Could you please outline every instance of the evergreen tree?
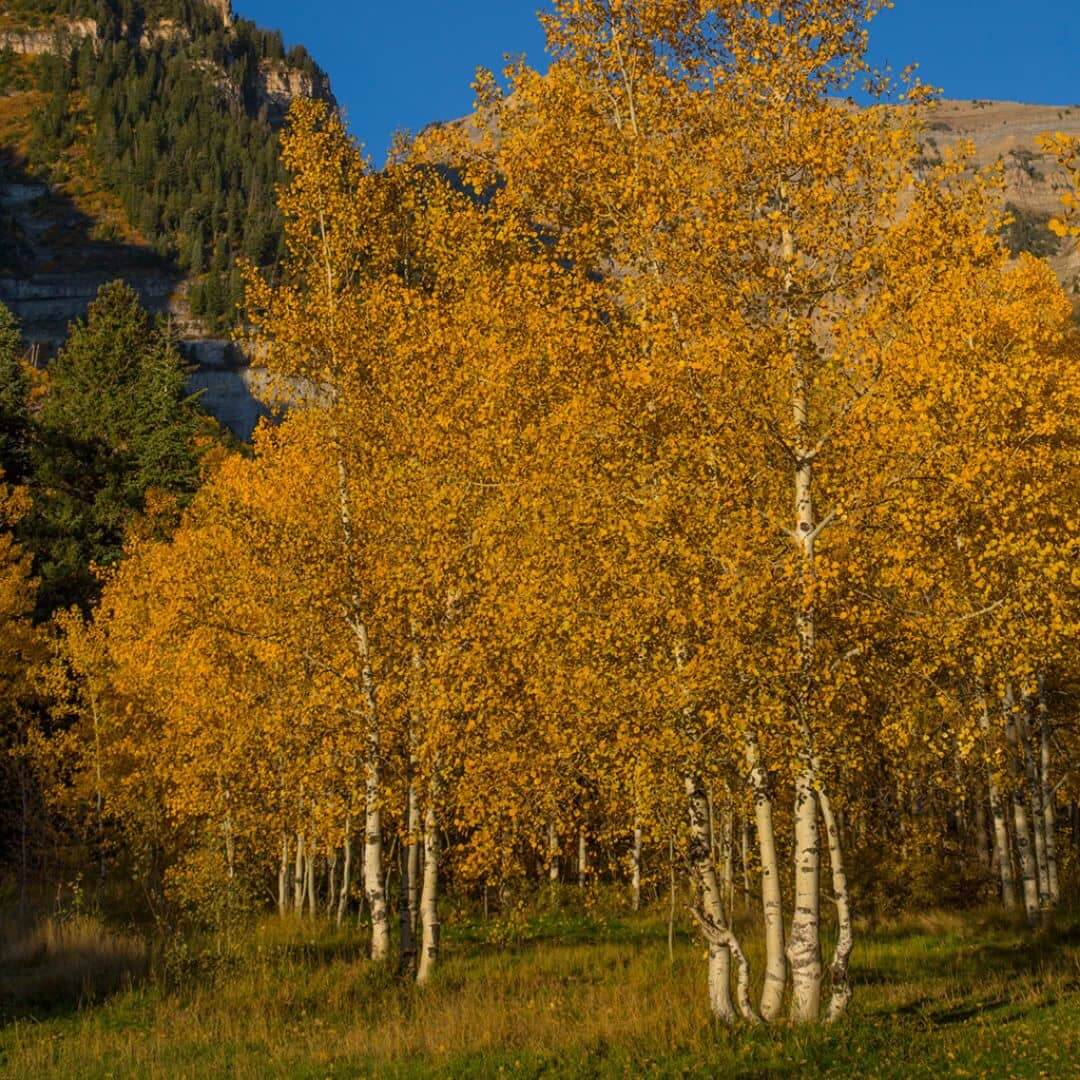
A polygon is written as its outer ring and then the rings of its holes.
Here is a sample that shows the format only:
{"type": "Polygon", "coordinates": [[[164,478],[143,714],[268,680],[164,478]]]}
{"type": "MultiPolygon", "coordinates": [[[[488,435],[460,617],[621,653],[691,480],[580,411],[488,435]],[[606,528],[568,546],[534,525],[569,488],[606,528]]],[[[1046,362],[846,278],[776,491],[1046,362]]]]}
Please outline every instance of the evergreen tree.
{"type": "Polygon", "coordinates": [[[185,390],[186,368],[166,326],[154,322],[140,304],[137,294],[121,281],[102,286],[85,319],[74,324],[67,341],[50,368],[50,387],[40,415],[40,437],[33,452],[36,494],[34,510],[26,524],[26,540],[35,555],[41,583],[39,612],[46,613],[62,605],[91,602],[98,589],[93,567],[113,564],[120,558],[125,530],[134,515],[144,509],[147,493],[152,489],[173,495],[181,505],[197,487],[198,459],[195,440],[200,414],[185,390]]]}
{"type": "Polygon", "coordinates": [[[0,471],[9,482],[22,483],[26,474],[29,419],[28,410],[29,383],[21,360],[21,338],[17,321],[9,309],[0,303],[0,471]]]}

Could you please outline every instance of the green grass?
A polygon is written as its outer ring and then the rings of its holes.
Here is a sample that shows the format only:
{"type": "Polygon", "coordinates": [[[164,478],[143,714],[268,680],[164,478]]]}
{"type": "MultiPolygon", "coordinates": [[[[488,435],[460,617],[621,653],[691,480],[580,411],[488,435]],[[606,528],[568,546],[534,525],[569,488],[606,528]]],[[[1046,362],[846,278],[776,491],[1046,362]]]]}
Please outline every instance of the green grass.
{"type": "MultiPolygon", "coordinates": [[[[96,994],[92,979],[48,1003],[20,1001],[0,977],[0,1074],[15,1077],[207,1077],[625,1076],[1080,1077],[1080,917],[1066,916],[1034,936],[993,912],[917,916],[862,931],[854,958],[857,995],[849,1017],[829,1028],[720,1028],[707,1015],[701,945],[686,932],[678,935],[673,965],[668,957],[664,914],[556,910],[490,922],[457,914],[448,919],[444,960],[435,983],[423,991],[373,968],[364,957],[362,936],[298,922],[265,922],[231,948],[176,949],[158,958],[144,977],[134,963],[125,988],[96,994]]],[[[762,942],[747,935],[746,945],[760,977],[762,942]]],[[[24,961],[56,964],[58,955],[24,950],[24,961]]],[[[108,955],[125,954],[114,934],[108,955]]]]}

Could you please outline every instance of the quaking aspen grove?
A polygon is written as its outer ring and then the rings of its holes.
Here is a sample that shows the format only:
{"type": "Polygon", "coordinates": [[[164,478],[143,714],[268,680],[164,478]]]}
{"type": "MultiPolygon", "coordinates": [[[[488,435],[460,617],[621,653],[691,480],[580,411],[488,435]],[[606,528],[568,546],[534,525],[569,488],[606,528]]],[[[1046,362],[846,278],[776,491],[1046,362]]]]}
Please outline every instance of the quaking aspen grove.
{"type": "MultiPolygon", "coordinates": [[[[37,783],[47,815],[103,891],[118,876],[136,882],[155,918],[230,935],[258,916],[362,933],[367,964],[434,994],[456,948],[443,933],[467,908],[517,927],[531,907],[610,895],[624,913],[661,912],[672,966],[678,933],[696,941],[694,987],[714,1022],[748,1028],[849,1023],[873,961],[856,958],[864,935],[899,912],[996,906],[1025,949],[1050,939],[1079,882],[1080,336],[1072,298],[1044,260],[1009,253],[999,171],[976,169],[964,144],[928,160],[935,96],[908,71],[894,82],[866,59],[877,0],[555,0],[542,18],[551,65],[477,73],[475,116],[397,140],[385,168],[374,168],[329,102],[297,100],[281,139],[283,256],[272,272],[248,265],[241,336],[289,407],[260,425],[248,453],[221,449],[200,459],[201,485],[186,501],[152,488],[126,530],[122,558],[96,571],[101,598],[32,625],[34,580],[14,533],[20,489],[0,487],[0,629],[18,662],[0,668],[6,770],[37,783]]],[[[1067,245],[1080,237],[1080,145],[1049,131],[1041,142],[1063,202],[1048,227],[1067,245]]]]}

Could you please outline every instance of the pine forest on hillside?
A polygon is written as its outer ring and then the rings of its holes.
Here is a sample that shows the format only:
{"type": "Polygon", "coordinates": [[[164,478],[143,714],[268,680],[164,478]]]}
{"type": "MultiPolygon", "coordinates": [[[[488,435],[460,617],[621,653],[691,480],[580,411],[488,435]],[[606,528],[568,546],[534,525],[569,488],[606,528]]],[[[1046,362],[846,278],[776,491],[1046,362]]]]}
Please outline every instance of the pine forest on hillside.
{"type": "MultiPolygon", "coordinates": [[[[41,15],[94,19],[97,34],[60,40],[56,51],[36,58],[33,83],[46,97],[34,115],[29,164],[47,178],[61,168],[65,149],[84,142],[103,185],[118,197],[134,229],[157,254],[171,258],[194,280],[190,296],[192,314],[212,328],[230,325],[243,298],[240,259],[267,266],[281,255],[282,231],[274,191],[284,178],[279,159],[277,106],[260,91],[265,65],[276,64],[321,86],[325,78],[301,45],[286,51],[280,33],[264,31],[244,19],[225,25],[219,13],[198,0],[111,3],[105,2],[37,3],[26,0],[11,5],[13,18],[41,15]]],[[[29,76],[9,63],[13,78],[29,76]]]]}
{"type": "MultiPolygon", "coordinates": [[[[367,160],[329,96],[296,96],[283,126],[258,107],[258,63],[283,58],[280,39],[192,4],[11,4],[13,9],[92,16],[116,28],[40,65],[47,100],[33,137],[42,164],[87,120],[97,163],[140,232],[198,276],[208,319],[242,304],[234,334],[265,366],[279,411],[244,448],[223,437],[189,394],[173,334],[120,282],[104,287],[46,372],[21,363],[18,323],[0,308],[1,899],[0,1066],[27,1075],[1073,1076],[1080,1053],[1080,654],[1080,324],[1054,267],[1011,243],[1001,169],[974,167],[963,143],[926,159],[936,95],[910,72],[888,80],[866,60],[874,0],[555,0],[541,17],[552,64],[476,75],[474,118],[398,139],[383,170],[367,160]],[[198,29],[133,51],[135,10],[198,29]],[[205,78],[204,61],[236,77],[238,105],[205,78]]],[[[1044,224],[1058,254],[1080,244],[1080,138],[1048,130],[1038,140],[1061,206],[1044,224]]]]}

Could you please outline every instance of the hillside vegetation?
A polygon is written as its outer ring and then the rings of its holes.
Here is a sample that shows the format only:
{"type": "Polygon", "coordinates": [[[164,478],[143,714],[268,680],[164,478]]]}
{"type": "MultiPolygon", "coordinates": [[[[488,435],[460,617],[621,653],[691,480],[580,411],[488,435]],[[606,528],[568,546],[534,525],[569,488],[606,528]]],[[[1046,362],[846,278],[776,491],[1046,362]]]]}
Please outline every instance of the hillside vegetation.
{"type": "Polygon", "coordinates": [[[192,314],[212,328],[231,324],[243,292],[236,262],[241,258],[265,265],[280,256],[281,222],[274,201],[274,187],[283,180],[275,131],[285,102],[294,93],[328,94],[327,81],[301,47],[286,52],[280,34],[263,31],[248,21],[224,19],[220,9],[201,2],[9,4],[5,9],[9,26],[60,25],[48,19],[94,19],[97,33],[58,36],[56,49],[27,62],[4,52],[3,86],[24,98],[22,111],[33,118],[31,133],[6,149],[24,153],[34,173],[62,185],[71,178],[73,147],[86,154],[103,205],[111,198],[123,206],[129,228],[120,227],[112,215],[100,214],[84,183],[80,202],[103,235],[139,240],[195,280],[189,298],[192,314]],[[27,92],[31,68],[38,99],[27,92]]]}

